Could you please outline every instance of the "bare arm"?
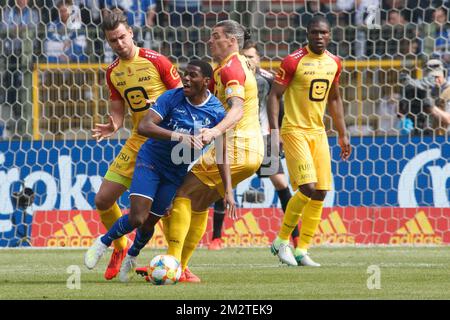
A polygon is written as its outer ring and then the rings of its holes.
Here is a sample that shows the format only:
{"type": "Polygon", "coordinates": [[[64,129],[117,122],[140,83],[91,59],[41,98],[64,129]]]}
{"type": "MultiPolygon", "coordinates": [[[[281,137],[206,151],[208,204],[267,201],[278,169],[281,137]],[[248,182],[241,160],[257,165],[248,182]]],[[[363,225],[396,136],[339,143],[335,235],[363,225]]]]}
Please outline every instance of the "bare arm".
{"type": "Polygon", "coordinates": [[[214,139],[225,133],[226,131],[235,127],[237,123],[241,120],[244,112],[243,108],[244,104],[244,100],[240,98],[236,97],[232,97],[226,101],[230,107],[224,119],[213,128],[211,129],[201,129],[200,131],[203,137],[203,143],[208,144],[214,139]]]}
{"type": "Polygon", "coordinates": [[[234,199],[232,184],[230,166],[229,166],[227,150],[226,141],[226,134],[223,134],[220,138],[216,139],[216,150],[222,150],[222,152],[216,152],[216,161],[218,168],[224,187],[224,207],[228,212],[229,217],[235,220],[237,217],[236,205],[234,199]]]}
{"type": "Polygon", "coordinates": [[[279,130],[279,120],[280,102],[283,95],[286,89],[286,86],[273,82],[271,90],[269,94],[267,104],[268,102],[267,110],[270,129],[274,129],[279,130]]]}
{"type": "Polygon", "coordinates": [[[339,84],[333,83],[330,89],[328,100],[328,107],[335,126],[338,132],[339,137],[338,138],[339,144],[341,148],[341,155],[340,155],[343,160],[347,160],[351,153],[351,148],[347,134],[346,129],[344,118],[344,112],[343,105],[339,90],[339,84]]]}
{"type": "Polygon", "coordinates": [[[431,113],[434,117],[438,119],[441,124],[446,125],[450,125],[450,113],[447,112],[435,106],[431,109],[431,113]]]}
{"type": "Polygon", "coordinates": [[[148,113],[145,116],[140,122],[138,128],[138,134],[146,137],[158,139],[163,140],[169,140],[182,142],[198,149],[203,148],[203,144],[199,138],[189,135],[183,134],[173,131],[165,129],[157,125],[162,121],[160,116],[154,111],[150,109],[148,113]]]}
{"type": "Polygon", "coordinates": [[[95,124],[95,126],[92,130],[94,138],[99,142],[106,138],[112,136],[115,132],[123,126],[125,115],[125,105],[123,100],[116,100],[112,101],[111,100],[110,109],[109,122],[106,124],[95,124]]]}
{"type": "Polygon", "coordinates": [[[267,105],[267,109],[270,131],[272,142],[271,146],[272,150],[272,156],[278,157],[280,153],[281,145],[281,141],[279,129],[279,122],[280,102],[284,93],[286,89],[286,86],[273,82],[271,90],[268,97],[267,105]]]}
{"type": "Polygon", "coordinates": [[[149,8],[147,12],[147,25],[148,27],[152,27],[154,25],[155,15],[156,17],[155,5],[154,5],[150,7],[149,8]]]}

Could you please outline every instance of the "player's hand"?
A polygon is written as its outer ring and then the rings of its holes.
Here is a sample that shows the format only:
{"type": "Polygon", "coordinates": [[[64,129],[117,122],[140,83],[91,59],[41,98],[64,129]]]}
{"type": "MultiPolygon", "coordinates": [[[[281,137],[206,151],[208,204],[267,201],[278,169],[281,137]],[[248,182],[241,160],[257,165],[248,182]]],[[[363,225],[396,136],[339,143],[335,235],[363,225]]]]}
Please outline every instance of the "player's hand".
{"type": "Polygon", "coordinates": [[[226,211],[228,212],[228,216],[232,219],[235,220],[238,218],[237,213],[236,204],[234,198],[234,196],[232,190],[231,191],[225,192],[224,199],[223,197],[223,202],[225,210],[226,211]]]}
{"type": "Polygon", "coordinates": [[[201,128],[200,131],[202,139],[202,141],[205,145],[209,144],[216,138],[222,135],[222,134],[220,131],[220,130],[213,128],[201,128]]]}
{"type": "Polygon", "coordinates": [[[270,145],[271,148],[270,152],[271,156],[276,158],[281,157],[283,148],[283,142],[278,129],[271,129],[271,133],[270,140],[271,138],[270,145]]]}
{"type": "Polygon", "coordinates": [[[340,155],[341,159],[346,160],[350,157],[351,153],[351,146],[347,135],[345,135],[339,137],[338,141],[341,148],[341,152],[340,155]]]}
{"type": "Polygon", "coordinates": [[[117,131],[119,127],[118,126],[114,121],[113,117],[109,114],[109,122],[106,124],[95,124],[95,128],[93,129],[92,130],[93,134],[93,138],[94,138],[99,142],[106,138],[110,137],[117,131]]]}
{"type": "Polygon", "coordinates": [[[204,143],[202,141],[201,135],[193,136],[194,135],[181,134],[179,138],[179,141],[185,145],[190,146],[188,147],[200,150],[204,147],[204,143]]]}

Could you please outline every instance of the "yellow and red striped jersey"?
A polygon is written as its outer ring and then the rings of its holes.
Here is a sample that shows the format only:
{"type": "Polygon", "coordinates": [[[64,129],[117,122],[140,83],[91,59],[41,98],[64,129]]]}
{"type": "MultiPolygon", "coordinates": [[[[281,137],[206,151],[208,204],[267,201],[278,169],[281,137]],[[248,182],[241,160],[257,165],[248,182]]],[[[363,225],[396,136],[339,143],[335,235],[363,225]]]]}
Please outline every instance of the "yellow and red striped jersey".
{"type": "Polygon", "coordinates": [[[154,101],[166,90],[175,88],[180,82],[180,77],[176,69],[170,61],[163,55],[152,50],[137,47],[135,55],[131,60],[116,59],[107,69],[106,78],[108,86],[110,90],[110,100],[122,100],[131,111],[133,127],[132,136],[129,138],[144,142],[146,138],[137,134],[137,128],[140,121],[146,114],[150,108],[150,104],[145,103],[147,99],[154,101]]]}
{"type": "Polygon", "coordinates": [[[287,87],[284,96],[284,115],[281,132],[286,133],[299,130],[312,132],[325,130],[323,119],[330,89],[333,83],[338,83],[342,68],[340,59],[326,50],[323,54],[319,55],[312,52],[308,46],[292,52],[293,53],[284,58],[275,79],[276,82],[287,87]]]}

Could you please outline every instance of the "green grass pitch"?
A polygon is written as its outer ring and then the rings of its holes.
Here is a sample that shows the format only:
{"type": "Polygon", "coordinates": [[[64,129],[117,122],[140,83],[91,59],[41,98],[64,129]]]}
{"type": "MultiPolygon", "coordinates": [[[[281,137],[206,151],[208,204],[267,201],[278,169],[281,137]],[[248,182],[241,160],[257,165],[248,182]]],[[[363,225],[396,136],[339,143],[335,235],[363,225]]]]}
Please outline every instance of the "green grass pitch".
{"type": "MultiPolygon", "coordinates": [[[[0,299],[168,299],[172,300],[185,299],[239,299],[375,299],[450,299],[450,245],[440,247],[316,247],[311,250],[312,257],[322,264],[322,268],[289,267],[280,265],[277,258],[271,255],[268,248],[230,248],[219,251],[209,251],[205,249],[198,249],[191,261],[191,270],[202,278],[202,284],[188,284],[184,283],[168,286],[153,286],[137,276],[128,284],[120,283],[117,278],[110,282],[103,279],[103,274],[110,252],[110,250],[94,271],[88,271],[83,264],[84,250],[0,250],[0,299]],[[69,289],[67,283],[71,276],[67,271],[70,265],[80,266],[80,289],[69,289]],[[368,270],[371,265],[379,266],[380,273],[380,289],[368,289],[367,283],[374,283],[368,270]]],[[[145,249],[139,258],[139,264],[145,264],[155,255],[164,251],[145,249]]]]}

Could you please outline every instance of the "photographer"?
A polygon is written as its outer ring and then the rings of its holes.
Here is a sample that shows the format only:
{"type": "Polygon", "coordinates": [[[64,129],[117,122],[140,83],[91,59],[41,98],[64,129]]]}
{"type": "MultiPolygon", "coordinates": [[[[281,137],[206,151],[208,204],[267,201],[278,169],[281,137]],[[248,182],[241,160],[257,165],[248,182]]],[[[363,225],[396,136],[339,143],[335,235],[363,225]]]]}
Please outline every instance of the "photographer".
{"type": "Polygon", "coordinates": [[[425,74],[422,79],[412,79],[407,73],[400,73],[400,82],[404,85],[403,98],[409,102],[409,110],[415,122],[414,126],[417,130],[431,133],[435,127],[435,125],[427,115],[430,113],[430,107],[435,105],[434,100],[440,97],[440,94],[446,86],[445,69],[443,62],[437,59],[430,59],[426,64],[424,70],[425,74]],[[435,76],[441,74],[443,75],[437,81],[435,76]]]}
{"type": "Polygon", "coordinates": [[[440,70],[430,72],[430,74],[434,79],[435,86],[432,89],[433,95],[436,95],[438,97],[433,101],[429,100],[424,102],[424,111],[428,114],[432,116],[433,120],[433,128],[437,135],[442,135],[450,130],[450,83],[446,80],[445,76],[444,71],[440,70]]]}

